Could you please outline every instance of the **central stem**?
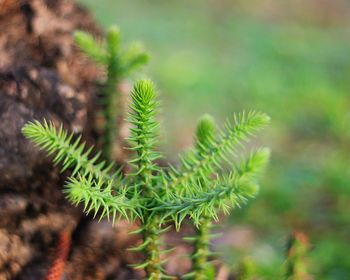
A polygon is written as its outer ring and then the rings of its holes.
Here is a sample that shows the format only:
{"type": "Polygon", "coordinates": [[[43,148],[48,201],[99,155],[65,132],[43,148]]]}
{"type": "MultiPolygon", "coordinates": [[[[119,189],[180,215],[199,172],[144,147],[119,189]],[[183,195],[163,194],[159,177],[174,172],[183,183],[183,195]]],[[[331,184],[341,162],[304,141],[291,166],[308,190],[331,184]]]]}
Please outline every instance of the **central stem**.
{"type": "Polygon", "coordinates": [[[158,227],[159,229],[159,222],[157,217],[153,217],[149,216],[146,220],[144,225],[144,229],[143,238],[145,243],[147,243],[144,251],[147,265],[145,269],[147,277],[147,279],[152,280],[160,280],[162,275],[161,271],[160,246],[159,237],[160,233],[158,227]]]}
{"type": "Polygon", "coordinates": [[[105,159],[109,161],[113,160],[113,150],[116,134],[117,136],[117,123],[119,111],[115,108],[119,108],[118,104],[120,95],[118,87],[119,82],[117,62],[113,59],[108,67],[108,75],[104,90],[104,99],[103,101],[105,109],[104,110],[105,123],[103,137],[103,154],[105,159]]]}
{"type": "Polygon", "coordinates": [[[136,157],[131,163],[136,167],[133,176],[135,176],[135,195],[141,195],[145,200],[145,207],[143,210],[143,222],[142,227],[143,243],[140,247],[145,256],[145,262],[140,267],[144,268],[148,280],[160,280],[163,274],[161,266],[160,237],[161,231],[159,217],[150,209],[155,196],[155,190],[156,178],[158,170],[154,161],[160,156],[153,150],[156,142],[157,132],[156,134],[157,124],[154,118],[156,106],[154,87],[150,81],[143,80],[135,84],[132,94],[131,117],[131,122],[134,126],[131,130],[131,139],[134,143],[133,150],[136,151],[136,157]]]}
{"type": "Polygon", "coordinates": [[[203,280],[207,279],[206,271],[208,271],[208,259],[210,252],[209,253],[210,234],[211,222],[209,218],[203,217],[199,228],[197,228],[196,235],[196,239],[194,245],[194,252],[192,256],[193,262],[193,272],[194,270],[193,280],[203,280]]]}

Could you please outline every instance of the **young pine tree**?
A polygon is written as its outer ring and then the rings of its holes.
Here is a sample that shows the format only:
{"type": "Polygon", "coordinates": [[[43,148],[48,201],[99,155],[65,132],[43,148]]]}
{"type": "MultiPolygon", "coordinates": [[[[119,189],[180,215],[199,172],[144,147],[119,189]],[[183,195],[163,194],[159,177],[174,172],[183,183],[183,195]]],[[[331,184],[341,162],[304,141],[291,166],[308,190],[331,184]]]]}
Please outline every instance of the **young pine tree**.
{"type": "Polygon", "coordinates": [[[148,59],[148,56],[143,49],[142,45],[138,43],[134,43],[126,49],[121,47],[120,38],[120,32],[117,26],[112,26],[109,29],[105,40],[101,41],[96,40],[91,34],[81,31],[75,32],[75,42],[88,57],[97,63],[105,67],[107,71],[107,77],[103,87],[102,98],[103,112],[105,120],[102,143],[103,157],[108,160],[112,160],[113,145],[118,134],[117,125],[117,120],[119,120],[121,115],[120,109],[120,97],[121,93],[119,91],[121,81],[134,70],[147,63],[148,59]]]}
{"type": "MultiPolygon", "coordinates": [[[[231,161],[227,156],[228,151],[235,154],[235,147],[229,139],[233,136],[245,138],[244,132],[246,128],[247,123],[242,124],[240,128],[240,121],[236,119],[236,125],[227,124],[227,129],[231,133],[221,132],[221,141],[217,141],[216,137],[217,131],[214,119],[209,115],[205,115],[200,120],[197,127],[194,150],[182,159],[183,164],[180,170],[184,174],[195,169],[196,163],[202,161],[209,161],[201,173],[198,172],[190,177],[198,181],[202,191],[211,192],[219,182],[223,186],[232,184],[236,184],[236,176],[240,176],[239,180],[242,181],[246,180],[245,186],[245,190],[249,196],[254,196],[258,189],[258,178],[265,167],[269,158],[269,149],[261,149],[252,153],[247,161],[239,166],[233,166],[231,161]],[[228,172],[222,172],[223,166],[220,159],[232,166],[228,172]],[[216,154],[212,160],[207,159],[209,153],[216,154]],[[218,149],[225,151],[222,155],[217,154],[218,149]]],[[[208,259],[212,254],[209,249],[210,241],[214,236],[210,231],[212,227],[212,220],[217,218],[218,212],[222,210],[226,211],[229,207],[223,200],[222,204],[218,204],[199,215],[199,225],[196,225],[196,234],[192,237],[187,237],[186,240],[192,242],[194,246],[194,251],[191,257],[193,265],[192,271],[186,275],[185,279],[203,280],[209,278],[213,269],[208,259]]],[[[240,118],[241,120],[250,119],[249,113],[246,117],[243,113],[240,118]]],[[[176,191],[180,195],[184,190],[179,186],[176,191]]]]}
{"type": "MultiPolygon", "coordinates": [[[[51,155],[55,154],[53,161],[62,165],[62,170],[71,169],[71,174],[64,189],[68,199],[75,204],[83,203],[85,213],[94,212],[94,217],[98,215],[100,220],[105,217],[114,223],[118,218],[123,217],[129,220],[139,219],[142,227],[136,232],[142,235],[143,243],[133,250],[144,252],[145,260],[136,267],[145,270],[147,279],[158,280],[166,277],[162,265],[160,236],[164,230],[162,226],[165,222],[174,222],[178,230],[185,216],[191,218],[196,226],[205,225],[211,220],[218,218],[217,214],[220,210],[226,213],[233,207],[239,207],[257,192],[255,173],[262,168],[267,161],[260,159],[268,154],[265,149],[254,153],[238,168],[233,168],[228,174],[218,174],[217,170],[223,170],[223,161],[228,160],[229,153],[235,152],[253,134],[268,124],[270,118],[264,114],[253,112],[235,116],[233,125],[228,123],[222,131],[210,136],[208,143],[201,141],[201,136],[197,133],[198,142],[197,149],[183,157],[179,168],[171,167],[164,169],[156,164],[160,156],[156,151],[158,124],[156,120],[157,103],[154,85],[148,80],[141,80],[135,84],[131,94],[130,121],[132,125],[129,138],[134,156],[129,160],[132,171],[124,176],[111,165],[99,160],[99,154],[92,156],[92,148],[86,149],[84,144],[80,144],[80,137],[75,139],[74,134],[68,134],[62,127],[56,128],[52,123],[35,121],[24,125],[23,134],[51,155]]],[[[207,252],[200,262],[195,260],[200,267],[207,261],[207,252]]],[[[200,268],[195,274],[205,279],[204,270],[200,268]]],[[[203,248],[207,251],[207,242],[203,248]]],[[[203,238],[199,234],[197,239],[203,238]]]]}

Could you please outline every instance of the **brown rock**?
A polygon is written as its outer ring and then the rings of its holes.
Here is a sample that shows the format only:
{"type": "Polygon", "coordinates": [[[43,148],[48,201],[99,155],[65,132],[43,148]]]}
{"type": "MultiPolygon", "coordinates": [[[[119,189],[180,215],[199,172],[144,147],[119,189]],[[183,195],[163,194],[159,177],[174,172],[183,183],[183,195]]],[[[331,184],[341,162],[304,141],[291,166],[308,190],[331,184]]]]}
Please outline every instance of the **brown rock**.
{"type": "Polygon", "coordinates": [[[50,119],[57,124],[61,123],[69,130],[83,134],[84,139],[92,145],[95,141],[93,124],[97,108],[95,80],[102,72],[81,55],[74,45],[71,33],[77,29],[87,30],[98,35],[100,32],[87,12],[72,2],[64,0],[0,0],[0,171],[0,279],[43,279],[54,257],[59,234],[64,230],[72,231],[72,245],[66,266],[66,275],[68,279],[125,279],[135,279],[132,270],[125,265],[129,261],[125,249],[133,239],[126,238],[108,224],[98,225],[89,218],[83,218],[81,209],[73,207],[67,202],[61,191],[67,174],[60,175],[58,168],[54,168],[50,160],[21,135],[21,129],[26,122],[35,119],[50,119]]]}

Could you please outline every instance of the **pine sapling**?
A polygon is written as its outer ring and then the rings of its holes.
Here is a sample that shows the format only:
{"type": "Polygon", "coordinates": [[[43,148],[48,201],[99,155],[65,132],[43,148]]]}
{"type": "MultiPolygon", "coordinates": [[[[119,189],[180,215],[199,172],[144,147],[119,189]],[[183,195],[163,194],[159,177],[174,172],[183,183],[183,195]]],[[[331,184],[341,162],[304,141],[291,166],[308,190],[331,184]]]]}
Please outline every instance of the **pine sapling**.
{"type": "MultiPolygon", "coordinates": [[[[223,164],[218,161],[213,162],[213,166],[208,168],[202,173],[196,175],[197,179],[201,186],[202,190],[209,192],[214,185],[219,184],[235,184],[236,176],[243,176],[238,180],[246,181],[246,189],[248,196],[254,196],[258,188],[258,178],[265,167],[269,158],[269,149],[261,149],[252,153],[247,161],[242,161],[239,166],[232,166],[227,174],[218,173],[222,170],[223,164]]],[[[203,212],[199,217],[200,223],[196,228],[196,234],[192,237],[187,237],[186,240],[193,242],[194,247],[194,251],[191,257],[193,262],[193,267],[192,272],[186,275],[187,279],[201,280],[208,279],[212,267],[209,262],[209,258],[212,254],[209,249],[210,241],[214,236],[210,231],[212,227],[212,220],[217,218],[217,213],[221,210],[226,210],[225,204],[217,204],[218,208],[212,208],[213,214],[203,212]]],[[[198,123],[194,150],[188,159],[183,159],[183,169],[186,170],[191,158],[193,162],[204,159],[210,151],[216,151],[218,144],[225,145],[225,142],[219,143],[215,137],[216,133],[216,126],[213,118],[206,114],[198,123]]],[[[231,159],[221,156],[221,160],[226,160],[231,166],[231,159]]],[[[229,134],[221,133],[224,139],[231,136],[229,134]]],[[[237,134],[239,135],[239,128],[236,127],[237,134]]],[[[235,153],[235,148],[230,151],[235,153]]],[[[246,118],[242,115],[242,119],[246,118]]]]}
{"type": "Polygon", "coordinates": [[[157,132],[159,124],[155,120],[157,105],[154,86],[150,81],[141,81],[135,85],[132,95],[133,102],[131,106],[131,111],[129,120],[132,126],[129,140],[133,143],[131,148],[135,153],[135,157],[128,162],[133,168],[133,172],[128,175],[133,195],[142,197],[144,207],[139,211],[143,221],[142,226],[137,232],[143,234],[143,243],[132,250],[144,252],[146,261],[138,266],[140,268],[145,268],[146,274],[149,279],[161,279],[163,275],[161,264],[160,237],[162,230],[160,226],[159,216],[152,211],[152,207],[154,195],[158,181],[160,168],[154,163],[161,155],[154,150],[157,143],[157,132]]]}
{"type": "MultiPolygon", "coordinates": [[[[161,264],[165,261],[160,258],[162,254],[160,236],[165,230],[162,225],[166,222],[174,222],[178,230],[186,216],[191,218],[196,226],[205,225],[203,218],[209,220],[218,219],[218,210],[228,213],[230,208],[240,206],[257,192],[255,172],[262,167],[262,155],[267,155],[267,149],[254,153],[244,164],[225,175],[219,175],[216,171],[224,168],[223,164],[229,153],[237,151],[250,136],[268,124],[270,118],[263,113],[252,112],[235,116],[233,125],[228,123],[222,131],[213,135],[207,143],[198,142],[197,148],[182,158],[180,167],[162,168],[156,164],[161,155],[156,151],[158,124],[156,119],[157,103],[154,85],[148,80],[141,80],[135,84],[131,94],[130,121],[132,125],[129,139],[134,156],[129,161],[131,172],[125,175],[115,169],[113,163],[101,162],[99,153],[92,157],[92,148],[86,149],[84,143],[80,144],[80,138],[68,133],[61,127],[55,128],[53,124],[46,121],[40,122],[36,121],[26,124],[23,129],[23,134],[51,155],[55,154],[53,161],[62,165],[62,170],[71,169],[71,175],[68,179],[64,191],[68,199],[75,204],[83,203],[85,213],[92,212],[101,219],[106,217],[114,224],[121,216],[132,221],[139,219],[141,226],[136,232],[142,235],[143,243],[132,250],[144,252],[145,260],[136,267],[144,270],[148,279],[155,280],[167,278],[161,264]]],[[[202,260],[198,263],[202,267],[202,260]]]]}
{"type": "MultiPolygon", "coordinates": [[[[212,227],[210,216],[203,214],[200,221],[200,225],[195,227],[195,236],[185,238],[185,240],[193,243],[194,249],[192,256],[191,254],[192,262],[192,272],[187,274],[184,278],[191,279],[207,279],[213,269],[212,265],[208,261],[208,259],[211,254],[209,249],[210,241],[211,237],[213,237],[210,231],[212,227]]],[[[209,115],[204,115],[200,120],[197,127],[196,136],[196,143],[195,147],[198,157],[202,158],[205,154],[206,146],[210,145],[209,143],[215,139],[215,133],[216,131],[214,119],[209,115]]],[[[205,174],[206,178],[201,183],[206,190],[212,186],[207,186],[206,184],[213,174],[207,173],[209,174],[205,174]]]]}
{"type": "Polygon", "coordinates": [[[76,43],[85,54],[97,63],[103,65],[107,71],[107,77],[103,87],[103,94],[102,98],[103,112],[105,120],[102,143],[103,157],[108,160],[112,160],[113,148],[118,133],[117,126],[117,120],[119,120],[121,115],[120,109],[120,84],[122,80],[134,70],[147,63],[148,57],[141,44],[135,43],[126,49],[122,49],[120,41],[120,32],[117,26],[112,26],[107,33],[106,39],[102,41],[99,41],[90,34],[82,31],[75,32],[75,39],[76,43]]]}

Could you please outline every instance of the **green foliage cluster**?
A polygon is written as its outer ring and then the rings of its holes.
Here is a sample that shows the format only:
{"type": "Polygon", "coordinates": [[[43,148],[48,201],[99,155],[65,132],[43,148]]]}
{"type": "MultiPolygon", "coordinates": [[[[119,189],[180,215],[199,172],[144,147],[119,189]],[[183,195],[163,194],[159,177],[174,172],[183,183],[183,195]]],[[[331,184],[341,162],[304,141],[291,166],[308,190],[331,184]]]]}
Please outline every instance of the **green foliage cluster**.
{"type": "Polygon", "coordinates": [[[195,121],[202,112],[210,112],[220,124],[231,111],[240,111],[244,108],[253,108],[268,113],[274,121],[265,139],[275,153],[262,183],[267,188],[262,188],[252,207],[247,207],[234,213],[230,222],[225,225],[228,231],[247,224],[254,235],[253,243],[247,242],[242,253],[229,246],[218,250],[224,251],[227,264],[236,264],[239,256],[249,254],[255,260],[260,279],[280,279],[276,269],[284,260],[284,246],[280,240],[294,229],[306,229],[313,245],[309,258],[313,275],[317,280],[350,280],[350,244],[348,240],[350,234],[348,206],[350,202],[349,144],[350,140],[349,107],[350,38],[348,34],[349,16],[349,5],[339,5],[339,1],[329,1],[326,6],[312,0],[307,2],[307,9],[296,1],[224,1],[136,1],[79,0],[87,6],[104,27],[116,22],[122,26],[129,38],[136,36],[141,39],[155,52],[157,59],[147,70],[163,91],[164,117],[164,132],[169,140],[163,147],[170,156],[175,155],[182,143],[188,143],[188,127],[195,127],[195,121]]]}
{"type": "MultiPolygon", "coordinates": [[[[164,275],[161,266],[160,235],[164,230],[161,225],[172,220],[179,229],[185,217],[190,217],[200,230],[203,222],[203,234],[196,237],[200,255],[202,250],[207,250],[208,240],[208,224],[211,219],[218,219],[218,211],[228,212],[232,207],[239,207],[257,192],[257,178],[266,165],[269,155],[268,149],[257,150],[238,167],[233,166],[227,174],[219,175],[218,171],[223,169],[222,161],[232,162],[227,158],[228,152],[235,152],[246,138],[269,123],[269,118],[264,114],[253,112],[234,117],[234,125],[229,125],[216,137],[212,136],[207,143],[198,139],[197,148],[200,152],[193,151],[181,158],[182,165],[178,169],[172,166],[168,169],[162,169],[155,161],[161,157],[156,151],[158,123],[155,119],[157,105],[154,86],[149,80],[141,80],[135,84],[131,97],[132,101],[130,119],[132,126],[129,139],[134,156],[129,163],[133,170],[124,176],[111,165],[107,165],[104,161],[98,162],[99,154],[90,157],[92,148],[85,150],[85,145],[80,143],[80,137],[73,141],[73,134],[69,134],[61,127],[56,129],[52,123],[35,121],[24,126],[23,134],[50,154],[55,154],[53,162],[62,164],[62,171],[72,167],[72,175],[68,178],[64,192],[73,204],[83,203],[86,213],[94,212],[94,216],[98,215],[100,219],[106,217],[114,223],[120,216],[130,220],[140,219],[142,224],[137,232],[143,235],[143,243],[133,250],[144,252],[146,261],[136,267],[145,269],[148,279],[161,279],[164,275]]],[[[208,255],[206,252],[202,257],[193,256],[196,272],[193,279],[205,279],[203,272],[208,255]]],[[[207,126],[201,122],[199,128],[199,132],[207,126]]]]}
{"type": "MultiPolygon", "coordinates": [[[[197,229],[196,235],[186,239],[194,243],[194,252],[192,256],[193,270],[183,278],[199,280],[214,278],[209,261],[212,220],[218,220],[218,215],[221,211],[226,214],[234,207],[239,207],[255,196],[258,190],[258,180],[269,159],[269,150],[265,148],[253,151],[246,159],[239,159],[237,164],[232,163],[232,159],[241,157],[243,144],[252,136],[267,125],[271,119],[265,114],[252,111],[236,115],[226,123],[223,129],[218,129],[212,117],[206,114],[199,122],[193,149],[181,156],[179,166],[162,167],[158,164],[161,156],[157,149],[159,123],[156,119],[158,104],[155,87],[149,79],[136,82],[131,93],[131,101],[128,120],[131,125],[128,139],[132,156],[128,163],[130,170],[127,174],[123,174],[110,159],[110,155],[113,142],[105,141],[103,152],[95,154],[92,147],[88,148],[72,133],[66,132],[62,126],[56,128],[50,121],[34,121],[23,126],[23,134],[50,155],[54,155],[53,162],[62,165],[62,172],[70,168],[71,172],[63,191],[73,204],[83,203],[86,214],[93,212],[93,217],[106,218],[114,224],[120,217],[131,221],[140,220],[141,226],[135,233],[142,234],[143,242],[131,250],[142,252],[145,257],[144,262],[133,266],[140,269],[144,269],[148,279],[153,280],[167,278],[162,266],[165,260],[162,258],[164,245],[159,237],[166,229],[164,224],[173,223],[178,231],[184,219],[189,217],[197,229]]],[[[115,91],[108,85],[113,79],[113,87],[117,86],[117,79],[138,61],[144,61],[145,54],[138,51],[126,59],[119,51],[119,34],[114,27],[107,33],[107,43],[98,44],[90,35],[80,32],[76,33],[76,39],[81,49],[97,62],[107,65],[108,75],[104,96],[109,102],[115,95],[115,91]]],[[[109,103],[105,111],[106,122],[110,121],[109,103]]],[[[116,127],[106,125],[105,130],[109,136],[114,134],[110,130],[116,127]]]]}
{"type": "Polygon", "coordinates": [[[205,279],[205,264],[209,255],[200,251],[208,249],[208,224],[211,219],[217,219],[217,211],[222,210],[227,213],[232,206],[239,206],[256,193],[256,179],[266,164],[268,157],[268,150],[264,149],[254,152],[239,168],[234,166],[229,174],[220,176],[216,172],[222,168],[221,160],[228,160],[225,155],[229,152],[234,152],[247,137],[267,124],[269,119],[266,115],[258,113],[243,114],[235,119],[234,125],[227,125],[217,139],[212,135],[203,141],[202,136],[207,134],[207,120],[203,120],[199,126],[197,151],[182,157],[182,168],[171,167],[169,171],[161,169],[156,163],[160,156],[155,149],[158,124],[155,119],[157,103],[153,84],[147,80],[141,80],[135,84],[132,94],[130,121],[133,126],[130,130],[130,139],[135,156],[129,162],[133,170],[123,178],[119,171],[109,174],[114,169],[112,164],[106,165],[104,161],[98,163],[99,153],[90,159],[91,147],[85,152],[85,145],[80,143],[80,138],[73,140],[73,134],[66,133],[62,127],[56,129],[52,123],[34,121],[23,127],[23,134],[51,154],[56,153],[53,162],[63,164],[62,170],[73,169],[65,187],[65,193],[73,204],[84,203],[84,209],[88,214],[92,211],[101,218],[108,217],[114,223],[119,216],[132,220],[139,218],[143,224],[137,232],[143,234],[143,243],[133,250],[144,252],[146,258],[144,263],[136,266],[145,269],[148,279],[161,279],[164,275],[161,266],[160,235],[163,231],[161,224],[173,220],[178,228],[185,217],[190,216],[203,234],[197,236],[198,255],[194,257],[194,279],[205,279]],[[209,178],[209,174],[216,175],[209,178]]]}
{"type": "Polygon", "coordinates": [[[119,27],[113,26],[107,31],[107,35],[105,40],[99,40],[95,38],[90,34],[83,31],[76,31],[74,35],[76,43],[80,48],[90,59],[103,66],[107,69],[107,76],[102,94],[103,113],[105,118],[105,122],[103,136],[103,157],[111,161],[113,152],[113,143],[115,142],[117,133],[117,121],[121,110],[118,110],[120,97],[119,87],[122,79],[141,66],[147,63],[148,59],[148,55],[144,50],[142,44],[138,43],[133,43],[132,45],[125,49],[121,46],[121,39],[119,27]]]}

